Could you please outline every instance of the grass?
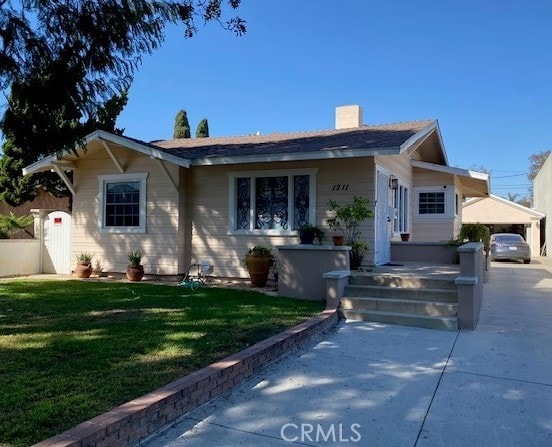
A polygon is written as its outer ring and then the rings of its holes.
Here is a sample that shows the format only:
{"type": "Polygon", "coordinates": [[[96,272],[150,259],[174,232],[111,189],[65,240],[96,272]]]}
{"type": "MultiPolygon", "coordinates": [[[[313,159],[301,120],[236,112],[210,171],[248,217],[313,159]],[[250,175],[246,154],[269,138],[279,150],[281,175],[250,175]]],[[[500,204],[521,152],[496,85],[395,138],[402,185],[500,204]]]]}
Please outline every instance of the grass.
{"type": "Polygon", "coordinates": [[[155,285],[73,281],[45,281],[11,280],[0,282],[0,446],[21,446],[33,444],[130,400],[277,333],[302,321],[322,310],[323,303],[274,297],[250,291],[210,288],[192,292],[185,288],[155,285]]]}

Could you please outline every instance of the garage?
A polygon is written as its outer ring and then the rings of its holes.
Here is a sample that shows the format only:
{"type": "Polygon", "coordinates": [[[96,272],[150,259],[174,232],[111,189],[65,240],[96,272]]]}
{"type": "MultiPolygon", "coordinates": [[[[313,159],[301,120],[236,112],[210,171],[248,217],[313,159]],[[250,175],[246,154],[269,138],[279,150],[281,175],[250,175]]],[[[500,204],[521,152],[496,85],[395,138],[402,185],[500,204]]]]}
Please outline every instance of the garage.
{"type": "Polygon", "coordinates": [[[541,222],[545,215],[537,211],[495,195],[491,194],[489,197],[468,199],[464,204],[462,211],[462,223],[479,223],[484,224],[489,227],[491,234],[500,233],[511,233],[520,234],[526,241],[530,245],[532,256],[539,256],[541,252],[541,222]]]}

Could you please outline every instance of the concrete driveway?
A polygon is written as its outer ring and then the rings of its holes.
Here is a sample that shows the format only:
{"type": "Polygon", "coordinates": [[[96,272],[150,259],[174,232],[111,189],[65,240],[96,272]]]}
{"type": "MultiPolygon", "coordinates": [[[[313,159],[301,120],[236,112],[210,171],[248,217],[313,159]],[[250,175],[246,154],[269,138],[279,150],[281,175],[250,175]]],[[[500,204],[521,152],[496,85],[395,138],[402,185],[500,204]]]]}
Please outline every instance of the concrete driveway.
{"type": "Polygon", "coordinates": [[[177,425],[151,441],[149,446],[283,446],[296,445],[319,446],[479,446],[552,446],[552,264],[538,260],[531,264],[493,263],[492,277],[486,286],[482,314],[476,331],[447,332],[363,322],[346,322],[299,354],[287,358],[188,415],[177,425]]]}

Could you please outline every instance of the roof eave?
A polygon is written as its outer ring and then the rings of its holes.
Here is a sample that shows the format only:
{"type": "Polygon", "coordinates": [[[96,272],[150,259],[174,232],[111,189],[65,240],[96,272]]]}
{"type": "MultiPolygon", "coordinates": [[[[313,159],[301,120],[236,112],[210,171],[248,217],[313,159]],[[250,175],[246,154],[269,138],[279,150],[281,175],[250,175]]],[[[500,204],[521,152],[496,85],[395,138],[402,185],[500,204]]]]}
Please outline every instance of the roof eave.
{"type": "MultiPolygon", "coordinates": [[[[116,144],[146,155],[187,168],[191,167],[191,161],[188,159],[180,158],[149,146],[141,144],[125,137],[101,130],[97,130],[89,134],[83,138],[83,144],[87,145],[93,141],[98,140],[102,140],[116,144]]],[[[70,151],[66,150],[59,154],[52,154],[34,163],[23,168],[23,175],[27,175],[52,169],[55,164],[62,162],[67,157],[72,155],[70,151]]],[[[75,148],[77,152],[82,150],[80,145],[76,143],[75,148]]]]}
{"type": "Polygon", "coordinates": [[[313,160],[336,159],[341,159],[372,156],[395,155],[400,153],[400,147],[386,147],[388,148],[365,149],[352,149],[346,150],[342,149],[336,150],[327,150],[312,152],[278,153],[279,154],[258,154],[252,155],[223,157],[219,156],[213,157],[203,157],[192,159],[192,166],[209,166],[231,164],[243,164],[263,162],[279,162],[313,160]]]}

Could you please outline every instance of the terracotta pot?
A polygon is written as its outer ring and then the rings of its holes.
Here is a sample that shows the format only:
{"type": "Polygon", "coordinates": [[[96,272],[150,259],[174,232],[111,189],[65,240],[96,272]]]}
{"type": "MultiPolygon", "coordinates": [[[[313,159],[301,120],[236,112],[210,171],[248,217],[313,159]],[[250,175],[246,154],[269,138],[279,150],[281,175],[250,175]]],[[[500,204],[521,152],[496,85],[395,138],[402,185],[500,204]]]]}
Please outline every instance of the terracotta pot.
{"type": "Polygon", "coordinates": [[[144,275],[144,269],[143,265],[128,265],[127,268],[126,275],[128,280],[133,281],[141,281],[144,275]]]}
{"type": "Polygon", "coordinates": [[[401,233],[401,241],[409,241],[410,235],[409,233],[401,233]]]}
{"type": "Polygon", "coordinates": [[[78,278],[88,278],[91,276],[93,269],[91,262],[79,261],[76,266],[75,273],[78,278]]]}
{"type": "Polygon", "coordinates": [[[332,236],[332,240],[334,245],[337,246],[344,246],[346,241],[345,242],[345,237],[341,235],[335,235],[337,236],[332,236]]]}
{"type": "Polygon", "coordinates": [[[250,277],[252,285],[256,287],[266,287],[267,280],[272,262],[270,258],[266,257],[262,257],[248,256],[246,262],[250,277]]]}

